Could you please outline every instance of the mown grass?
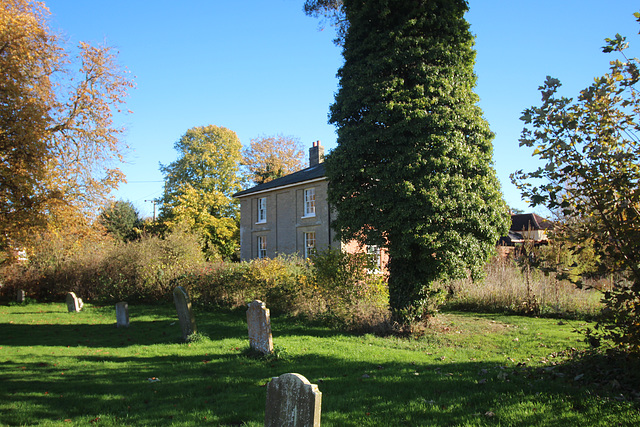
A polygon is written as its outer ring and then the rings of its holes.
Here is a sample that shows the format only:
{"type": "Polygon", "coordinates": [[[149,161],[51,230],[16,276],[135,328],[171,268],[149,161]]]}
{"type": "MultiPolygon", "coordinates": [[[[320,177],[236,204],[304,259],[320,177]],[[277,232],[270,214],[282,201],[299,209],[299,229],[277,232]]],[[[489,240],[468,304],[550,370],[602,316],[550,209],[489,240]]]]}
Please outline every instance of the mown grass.
{"type": "Polygon", "coordinates": [[[445,313],[418,339],[351,335],[286,317],[276,317],[271,320],[277,357],[255,357],[249,353],[244,311],[195,311],[201,339],[190,344],[180,343],[179,327],[173,306],[130,306],[131,326],[126,329],[115,328],[115,308],[88,305],[81,313],[67,313],[65,304],[31,304],[0,307],[0,425],[13,425],[231,425],[259,426],[263,423],[267,381],[286,372],[299,372],[322,390],[322,422],[324,426],[371,426],[616,425],[637,425],[640,421],[638,406],[620,393],[619,383],[599,383],[597,387],[585,381],[586,375],[559,365],[564,350],[585,348],[580,336],[572,331],[582,323],[492,314],[445,313]]]}

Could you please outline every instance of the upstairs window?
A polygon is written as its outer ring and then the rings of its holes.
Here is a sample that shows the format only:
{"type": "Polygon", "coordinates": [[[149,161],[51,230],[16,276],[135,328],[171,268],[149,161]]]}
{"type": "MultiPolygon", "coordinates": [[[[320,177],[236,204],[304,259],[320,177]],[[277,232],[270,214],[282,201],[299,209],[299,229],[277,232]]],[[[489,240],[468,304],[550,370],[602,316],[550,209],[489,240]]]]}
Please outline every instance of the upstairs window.
{"type": "Polygon", "coordinates": [[[257,201],[257,223],[265,223],[267,220],[267,199],[268,198],[264,197],[262,198],[258,198],[257,201]]]}
{"type": "Polygon", "coordinates": [[[315,188],[304,189],[304,217],[315,216],[316,212],[315,207],[315,188]]]}

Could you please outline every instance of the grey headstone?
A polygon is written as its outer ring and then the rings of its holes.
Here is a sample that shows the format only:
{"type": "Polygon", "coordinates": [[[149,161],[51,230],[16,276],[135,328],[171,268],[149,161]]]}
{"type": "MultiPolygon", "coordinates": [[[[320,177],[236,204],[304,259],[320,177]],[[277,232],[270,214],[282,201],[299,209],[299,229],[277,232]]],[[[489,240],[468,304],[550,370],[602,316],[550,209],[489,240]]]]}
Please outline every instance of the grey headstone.
{"type": "Polygon", "coordinates": [[[179,286],[174,289],[173,294],[175,304],[181,328],[183,341],[190,335],[197,332],[196,322],[192,311],[191,302],[186,290],[183,287],[179,286]]]}
{"type": "Polygon", "coordinates": [[[262,301],[258,300],[255,300],[248,305],[247,316],[248,332],[251,348],[264,354],[270,354],[273,350],[273,346],[270,319],[270,311],[262,301]]]}
{"type": "Polygon", "coordinates": [[[272,379],[267,386],[267,393],[265,417],[265,427],[295,427],[320,426],[322,393],[318,390],[317,385],[311,384],[304,376],[294,373],[288,373],[272,379]]]}
{"type": "Polygon", "coordinates": [[[80,307],[78,299],[76,296],[74,292],[69,292],[66,297],[66,302],[68,310],[68,312],[79,312],[81,309],[81,305],[80,307]]]}
{"type": "Polygon", "coordinates": [[[23,303],[25,300],[26,294],[24,290],[21,289],[17,291],[17,295],[16,300],[18,303],[23,303]]]}
{"type": "Polygon", "coordinates": [[[116,311],[116,327],[120,328],[121,327],[129,327],[129,319],[128,306],[127,302],[120,302],[115,305],[116,311]]]}

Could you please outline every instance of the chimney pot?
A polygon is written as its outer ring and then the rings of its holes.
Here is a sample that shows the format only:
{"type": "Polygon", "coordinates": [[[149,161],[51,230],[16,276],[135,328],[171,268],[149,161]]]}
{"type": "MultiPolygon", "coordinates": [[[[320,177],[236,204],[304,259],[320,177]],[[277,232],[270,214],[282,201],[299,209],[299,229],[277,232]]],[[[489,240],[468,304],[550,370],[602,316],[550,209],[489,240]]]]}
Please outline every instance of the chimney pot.
{"type": "Polygon", "coordinates": [[[312,146],[309,150],[309,167],[315,166],[323,161],[324,155],[324,149],[321,144],[320,140],[313,142],[312,146]]]}

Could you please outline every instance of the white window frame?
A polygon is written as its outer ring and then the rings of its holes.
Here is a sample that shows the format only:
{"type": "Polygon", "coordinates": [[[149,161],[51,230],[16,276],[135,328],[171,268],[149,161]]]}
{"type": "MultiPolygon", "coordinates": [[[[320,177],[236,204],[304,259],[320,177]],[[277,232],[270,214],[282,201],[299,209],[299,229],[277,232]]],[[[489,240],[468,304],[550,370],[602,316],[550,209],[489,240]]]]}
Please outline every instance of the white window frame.
{"type": "Polygon", "coordinates": [[[267,197],[257,198],[257,222],[255,222],[259,224],[268,222],[267,221],[267,197]]]}
{"type": "Polygon", "coordinates": [[[304,232],[304,256],[305,258],[309,258],[315,250],[316,248],[316,233],[314,232],[304,232]]]}
{"type": "Polygon", "coordinates": [[[258,236],[257,239],[257,257],[258,259],[262,259],[267,257],[267,237],[265,236],[258,236]]]}
{"type": "Polygon", "coordinates": [[[369,271],[369,273],[378,273],[380,272],[382,267],[381,258],[381,250],[379,246],[375,245],[367,245],[366,247],[366,251],[368,255],[368,256],[372,257],[374,262],[376,266],[375,269],[369,271]]]}
{"type": "Polygon", "coordinates": [[[308,188],[304,190],[304,214],[303,218],[312,217],[316,217],[316,205],[315,188],[308,188]]]}

